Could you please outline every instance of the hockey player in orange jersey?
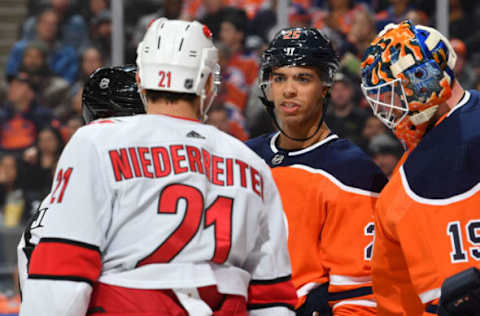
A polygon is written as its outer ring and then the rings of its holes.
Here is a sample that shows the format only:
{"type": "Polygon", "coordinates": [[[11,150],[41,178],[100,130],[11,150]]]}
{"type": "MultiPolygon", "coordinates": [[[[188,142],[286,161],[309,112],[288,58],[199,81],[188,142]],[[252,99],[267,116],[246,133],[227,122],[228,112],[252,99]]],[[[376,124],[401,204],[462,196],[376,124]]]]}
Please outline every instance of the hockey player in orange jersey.
{"type": "Polygon", "coordinates": [[[391,179],[380,195],[375,212],[375,242],[372,263],[373,288],[377,299],[379,315],[391,316],[402,315],[412,316],[437,314],[440,295],[443,315],[480,315],[480,302],[473,300],[456,300],[456,304],[449,304],[450,293],[456,293],[460,297],[472,295],[466,289],[475,287],[474,282],[480,283],[476,276],[468,277],[441,287],[445,279],[474,266],[480,267],[480,217],[479,213],[480,149],[479,143],[480,93],[463,89],[455,78],[453,71],[457,57],[449,42],[438,30],[404,21],[400,24],[390,24],[384,28],[366,51],[362,64],[362,89],[376,116],[392,129],[408,150],[391,179]]]}
{"type": "Polygon", "coordinates": [[[289,249],[292,265],[292,278],[300,300],[296,315],[374,315],[376,304],[372,294],[370,272],[370,260],[373,238],[373,208],[378,194],[386,182],[386,178],[367,155],[349,141],[341,138],[331,132],[323,121],[327,105],[328,91],[339,62],[329,40],[315,28],[286,28],[277,34],[263,55],[261,66],[260,87],[264,93],[263,102],[280,131],[250,140],[246,143],[269,164],[280,193],[288,221],[289,235],[289,249]]]}

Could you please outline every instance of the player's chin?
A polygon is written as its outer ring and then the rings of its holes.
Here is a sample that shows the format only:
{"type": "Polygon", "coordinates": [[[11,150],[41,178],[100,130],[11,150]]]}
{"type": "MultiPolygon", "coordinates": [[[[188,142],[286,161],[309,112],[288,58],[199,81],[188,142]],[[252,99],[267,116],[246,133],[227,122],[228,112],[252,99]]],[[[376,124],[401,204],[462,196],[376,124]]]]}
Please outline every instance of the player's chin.
{"type": "Polygon", "coordinates": [[[297,115],[289,114],[287,115],[283,115],[279,118],[282,126],[289,126],[295,128],[300,128],[305,127],[306,122],[302,115],[297,115]]]}

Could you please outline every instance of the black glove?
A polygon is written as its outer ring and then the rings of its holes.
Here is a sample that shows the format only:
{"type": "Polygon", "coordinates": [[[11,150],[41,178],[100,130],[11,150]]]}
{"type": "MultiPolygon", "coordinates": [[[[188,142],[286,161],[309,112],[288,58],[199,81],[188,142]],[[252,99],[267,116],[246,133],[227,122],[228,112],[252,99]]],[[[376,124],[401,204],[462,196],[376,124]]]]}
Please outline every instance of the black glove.
{"type": "Polygon", "coordinates": [[[454,275],[446,279],[443,284],[441,290],[440,304],[438,310],[438,314],[441,316],[480,316],[480,271],[473,267],[454,275]]]}
{"type": "Polygon", "coordinates": [[[296,311],[296,316],[331,316],[332,312],[330,307],[328,303],[328,282],[319,286],[313,290],[307,295],[306,300],[296,311]]]}

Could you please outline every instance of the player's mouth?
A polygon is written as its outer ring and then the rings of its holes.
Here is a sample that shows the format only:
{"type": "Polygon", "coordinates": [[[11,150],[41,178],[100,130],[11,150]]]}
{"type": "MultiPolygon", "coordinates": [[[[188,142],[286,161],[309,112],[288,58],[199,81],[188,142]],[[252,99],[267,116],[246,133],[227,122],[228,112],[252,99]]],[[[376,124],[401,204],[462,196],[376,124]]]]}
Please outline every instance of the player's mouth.
{"type": "Polygon", "coordinates": [[[293,102],[283,102],[280,104],[280,108],[284,113],[289,114],[293,114],[297,112],[300,107],[301,106],[297,103],[293,102]]]}

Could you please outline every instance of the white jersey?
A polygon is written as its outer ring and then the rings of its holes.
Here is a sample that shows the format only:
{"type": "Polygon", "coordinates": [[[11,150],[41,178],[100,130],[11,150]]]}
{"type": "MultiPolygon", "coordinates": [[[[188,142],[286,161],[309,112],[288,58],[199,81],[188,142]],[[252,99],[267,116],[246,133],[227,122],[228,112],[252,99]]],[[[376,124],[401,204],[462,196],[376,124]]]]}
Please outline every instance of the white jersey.
{"type": "Polygon", "coordinates": [[[267,165],[241,142],[211,126],[188,120],[161,115],[138,115],[99,121],[79,129],[65,147],[58,164],[52,190],[42,203],[39,214],[31,226],[30,233],[19,245],[19,259],[23,298],[20,315],[85,315],[94,283],[99,282],[122,287],[142,289],[162,289],[193,288],[215,284],[221,293],[246,296],[251,315],[265,315],[278,312],[282,315],[293,315],[291,304],[295,289],[290,284],[291,271],[287,249],[286,227],[280,198],[267,165]],[[29,264],[27,281],[24,247],[25,242],[37,243],[29,264]]]}

